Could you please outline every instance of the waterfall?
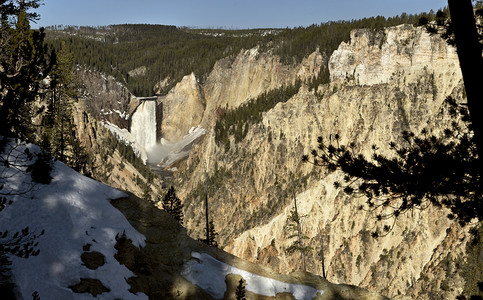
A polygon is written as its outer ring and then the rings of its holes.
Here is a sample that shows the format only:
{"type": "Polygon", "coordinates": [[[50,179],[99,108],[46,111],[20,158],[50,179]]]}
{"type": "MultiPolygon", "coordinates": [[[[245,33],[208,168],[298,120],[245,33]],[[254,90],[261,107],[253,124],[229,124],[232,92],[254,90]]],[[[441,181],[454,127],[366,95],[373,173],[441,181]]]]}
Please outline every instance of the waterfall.
{"type": "Polygon", "coordinates": [[[142,146],[147,150],[151,148],[156,145],[156,101],[148,100],[141,102],[132,116],[131,129],[131,133],[134,137],[137,143],[142,146]]]}

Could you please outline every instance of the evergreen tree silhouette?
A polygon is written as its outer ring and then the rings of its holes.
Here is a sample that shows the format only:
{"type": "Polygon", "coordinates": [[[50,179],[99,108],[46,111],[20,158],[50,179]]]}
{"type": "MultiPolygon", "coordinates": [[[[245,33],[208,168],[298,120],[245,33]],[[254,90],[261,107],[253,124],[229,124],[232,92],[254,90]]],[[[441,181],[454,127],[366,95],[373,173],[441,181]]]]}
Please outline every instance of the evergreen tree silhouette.
{"type": "Polygon", "coordinates": [[[183,224],[183,205],[180,200],[177,196],[175,192],[175,190],[173,186],[171,186],[168,190],[167,194],[164,197],[162,203],[163,209],[167,211],[173,218],[181,224],[183,224]]]}
{"type": "Polygon", "coordinates": [[[243,278],[241,278],[238,285],[235,293],[236,297],[236,300],[246,300],[246,293],[245,286],[243,278]]]}

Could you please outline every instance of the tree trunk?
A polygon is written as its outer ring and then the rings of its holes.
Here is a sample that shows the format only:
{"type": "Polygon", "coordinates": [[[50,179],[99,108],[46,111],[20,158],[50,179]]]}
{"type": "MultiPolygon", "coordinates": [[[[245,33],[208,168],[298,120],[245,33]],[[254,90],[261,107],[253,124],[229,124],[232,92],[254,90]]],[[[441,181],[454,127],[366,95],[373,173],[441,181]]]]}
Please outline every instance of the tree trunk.
{"type": "Polygon", "coordinates": [[[324,274],[322,274],[324,279],[326,279],[325,263],[324,250],[323,240],[321,237],[321,252],[320,252],[322,264],[322,273],[324,274]]]}
{"type": "Polygon", "coordinates": [[[206,227],[206,242],[209,246],[210,244],[210,236],[209,219],[209,215],[208,198],[207,185],[207,181],[205,181],[205,209],[206,227]]]}
{"type": "Polygon", "coordinates": [[[293,194],[294,200],[294,206],[295,212],[297,216],[297,220],[296,221],[297,225],[298,237],[299,243],[299,247],[301,247],[301,250],[300,250],[302,261],[303,271],[306,272],[306,266],[305,251],[303,248],[302,228],[300,221],[300,218],[298,212],[296,199],[295,194],[293,194]]]}
{"type": "Polygon", "coordinates": [[[483,119],[481,116],[483,113],[482,105],[483,101],[483,91],[482,87],[483,81],[483,60],[480,43],[479,44],[475,17],[471,0],[448,0],[448,4],[451,16],[451,21],[453,25],[457,52],[463,77],[466,92],[469,111],[474,133],[474,138],[477,148],[479,159],[480,170],[483,170],[483,143],[482,139],[483,131],[483,119]]]}
{"type": "MultiPolygon", "coordinates": [[[[62,110],[61,115],[61,124],[60,141],[60,161],[64,162],[65,164],[64,155],[64,151],[65,147],[64,140],[64,115],[62,110]]],[[[64,108],[59,108],[62,109],[64,108]]]]}

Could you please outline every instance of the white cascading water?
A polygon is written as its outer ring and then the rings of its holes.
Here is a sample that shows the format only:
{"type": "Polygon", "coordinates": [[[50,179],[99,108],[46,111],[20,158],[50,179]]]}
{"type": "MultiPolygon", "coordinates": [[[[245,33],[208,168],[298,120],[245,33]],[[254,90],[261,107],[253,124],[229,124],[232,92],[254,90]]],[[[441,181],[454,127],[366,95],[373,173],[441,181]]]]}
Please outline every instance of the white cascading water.
{"type": "Polygon", "coordinates": [[[132,116],[131,129],[131,133],[134,137],[137,143],[142,146],[147,150],[148,150],[156,145],[156,101],[142,101],[132,116]]]}

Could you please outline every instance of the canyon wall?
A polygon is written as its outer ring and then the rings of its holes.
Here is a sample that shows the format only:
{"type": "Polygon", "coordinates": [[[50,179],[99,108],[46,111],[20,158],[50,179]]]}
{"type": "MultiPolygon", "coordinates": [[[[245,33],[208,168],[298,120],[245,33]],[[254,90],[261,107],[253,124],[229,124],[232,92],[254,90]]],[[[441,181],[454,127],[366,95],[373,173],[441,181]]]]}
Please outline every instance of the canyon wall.
{"type": "MultiPolygon", "coordinates": [[[[220,245],[225,250],[244,259],[269,266],[277,272],[289,273],[300,269],[301,261],[298,254],[288,255],[285,250],[291,243],[286,227],[295,196],[300,214],[304,215],[302,227],[312,249],[307,258],[307,271],[322,275],[321,252],[324,257],[327,279],[332,282],[358,285],[389,296],[406,295],[419,299],[450,299],[461,293],[464,282],[460,272],[465,256],[465,246],[469,239],[468,228],[462,228],[447,218],[447,212],[433,207],[411,211],[398,218],[389,234],[378,239],[371,238],[371,233],[380,225],[372,214],[358,209],[365,202],[365,198],[351,198],[335,187],[334,182],[343,180],[344,174],[303,163],[301,157],[317,147],[317,137],[322,136],[327,141],[335,142],[334,135],[339,134],[341,144],[354,143],[354,151],[369,156],[373,154],[372,146],[376,145],[380,153],[390,155],[389,142],[403,143],[402,132],[406,130],[418,133],[424,129],[438,135],[452,120],[442,104],[448,95],[463,102],[463,84],[455,50],[437,36],[430,36],[421,28],[404,25],[377,31],[364,29],[352,31],[350,41],[342,43],[338,49],[328,57],[316,51],[306,57],[300,64],[288,66],[282,64],[279,58],[270,52],[262,52],[257,48],[241,51],[238,55],[218,61],[204,83],[199,83],[194,74],[186,76],[165,96],[158,98],[156,122],[161,126],[162,138],[176,142],[193,127],[200,125],[207,130],[205,137],[195,145],[186,161],[175,165],[179,168],[174,182],[178,196],[183,200],[186,228],[193,238],[204,237],[204,196],[205,184],[209,194],[210,210],[220,245]],[[315,91],[303,86],[296,95],[263,114],[261,122],[250,126],[245,137],[237,144],[232,136],[229,150],[215,142],[214,124],[222,111],[236,108],[266,91],[316,76],[329,60],[330,83],[322,85],[315,91]]],[[[117,93],[118,99],[104,103],[93,101],[95,115],[126,129],[130,121],[125,117],[144,107],[134,97],[107,78],[93,80],[90,99],[110,98],[117,93]]],[[[150,125],[136,126],[146,131],[150,125]]]]}
{"type": "Polygon", "coordinates": [[[333,186],[335,181],[343,181],[343,174],[303,163],[301,157],[316,148],[318,135],[328,141],[338,133],[341,144],[354,143],[356,152],[371,156],[374,144],[382,154],[390,154],[389,142],[403,143],[401,135],[404,130],[419,132],[424,128],[438,135],[451,121],[443,106],[444,99],[451,95],[461,102],[463,97],[462,79],[455,50],[438,37],[427,34],[423,29],[402,25],[381,31],[357,30],[351,32],[351,41],[342,44],[330,57],[329,66],[331,83],[320,86],[316,93],[304,87],[291,99],[264,113],[261,122],[250,127],[245,138],[239,143],[232,142],[228,151],[216,144],[213,127],[217,108],[235,108],[260,92],[295,80],[299,74],[316,74],[315,68],[303,66],[310,61],[315,67],[324,57],[317,52],[308,57],[301,66],[291,68],[279,65],[277,57],[259,53],[256,48],[240,54],[233,63],[228,59],[218,62],[203,88],[206,104],[202,124],[209,130],[203,141],[193,149],[184,168],[177,173],[178,190],[185,206],[185,224],[192,237],[203,237],[204,220],[203,187],[208,176],[210,212],[219,235],[219,244],[227,251],[245,259],[269,265],[276,271],[289,273],[300,268],[300,258],[297,254],[289,255],[284,251],[290,243],[286,229],[287,217],[296,197],[300,213],[304,215],[303,228],[312,250],[307,259],[309,272],[322,275],[321,252],[323,246],[328,281],[358,285],[392,296],[406,294],[419,299],[448,299],[461,293],[463,281],[455,266],[464,259],[464,248],[468,240],[467,230],[446,218],[447,212],[431,207],[421,211],[412,211],[400,217],[389,234],[374,240],[369,234],[377,227],[374,215],[357,209],[365,199],[349,197],[333,186]]]}
{"type": "Polygon", "coordinates": [[[116,81],[114,77],[104,75],[94,71],[79,67],[77,70],[78,79],[82,93],[79,97],[85,104],[86,110],[96,119],[100,121],[107,121],[121,128],[129,128],[129,119],[139,103],[132,95],[127,88],[120,83],[116,81]]]}
{"type": "Polygon", "coordinates": [[[226,109],[235,108],[266,91],[277,88],[283,85],[292,85],[296,79],[306,80],[318,74],[321,67],[325,64],[326,60],[323,55],[316,51],[307,57],[299,64],[292,66],[283,65],[278,57],[268,53],[260,53],[258,47],[242,51],[236,56],[223,59],[217,62],[204,83],[199,83],[194,73],[187,75],[166,95],[159,98],[158,102],[162,104],[162,111],[161,126],[162,138],[172,142],[176,142],[189,132],[191,128],[200,125],[205,128],[213,127],[218,109],[226,109]]]}
{"type": "Polygon", "coordinates": [[[217,108],[226,109],[235,108],[266,91],[277,88],[283,85],[289,85],[294,83],[297,79],[306,80],[318,74],[320,69],[327,60],[319,51],[315,51],[307,57],[299,64],[291,66],[287,66],[282,64],[279,57],[270,53],[266,53],[260,52],[258,48],[242,51],[234,58],[226,58],[217,62],[203,85],[203,91],[206,101],[206,107],[202,123],[203,128],[214,124],[217,108]]]}
{"type": "Polygon", "coordinates": [[[161,126],[161,137],[171,142],[178,142],[182,137],[188,133],[191,128],[200,125],[205,107],[205,101],[201,87],[194,73],[186,76],[170,90],[168,94],[160,98],[158,102],[162,104],[161,126]]]}

